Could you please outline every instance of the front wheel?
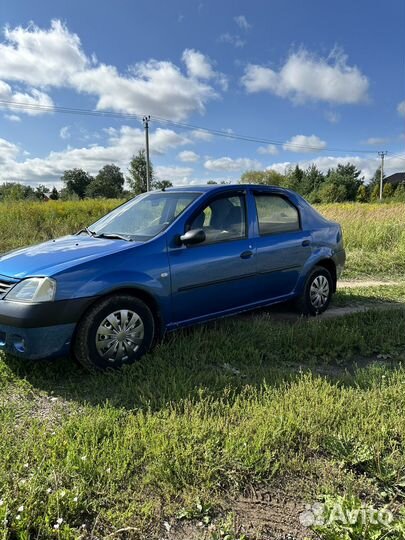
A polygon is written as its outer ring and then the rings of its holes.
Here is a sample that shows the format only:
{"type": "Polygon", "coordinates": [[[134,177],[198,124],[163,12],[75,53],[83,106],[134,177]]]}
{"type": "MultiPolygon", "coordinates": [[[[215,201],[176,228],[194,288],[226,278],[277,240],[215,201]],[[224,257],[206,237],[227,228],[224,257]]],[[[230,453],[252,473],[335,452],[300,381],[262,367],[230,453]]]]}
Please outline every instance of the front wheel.
{"type": "Polygon", "coordinates": [[[73,346],[73,352],[78,361],[87,369],[91,371],[111,368],[115,369],[134,362],[148,352],[153,342],[155,334],[155,324],[153,314],[147,305],[139,299],[128,295],[119,295],[106,298],[95,305],[85,314],[79,324],[73,346]]]}
{"type": "Polygon", "coordinates": [[[298,298],[296,303],[298,311],[305,315],[318,315],[324,312],[328,307],[331,300],[333,285],[332,277],[329,271],[325,267],[315,266],[307,278],[302,296],[298,298]]]}

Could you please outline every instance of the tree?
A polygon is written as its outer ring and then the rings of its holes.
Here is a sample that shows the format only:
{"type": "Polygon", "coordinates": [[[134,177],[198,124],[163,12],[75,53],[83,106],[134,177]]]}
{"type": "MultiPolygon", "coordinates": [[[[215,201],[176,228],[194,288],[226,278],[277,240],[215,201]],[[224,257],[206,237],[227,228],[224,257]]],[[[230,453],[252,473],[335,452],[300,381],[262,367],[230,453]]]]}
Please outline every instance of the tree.
{"type": "Polygon", "coordinates": [[[401,182],[397,187],[394,194],[393,199],[398,202],[405,202],[405,183],[401,182]]]}
{"type": "Polygon", "coordinates": [[[56,187],[54,185],[50,193],[49,198],[52,200],[58,200],[59,198],[59,193],[56,187]]]}
{"type": "Polygon", "coordinates": [[[50,190],[47,186],[39,184],[35,189],[35,197],[40,200],[43,201],[47,199],[48,199],[48,195],[50,191],[50,190]]]}
{"type": "Polygon", "coordinates": [[[392,184],[390,183],[386,183],[383,188],[383,198],[387,198],[388,199],[393,197],[395,190],[392,184]]]}
{"type": "Polygon", "coordinates": [[[300,192],[303,196],[307,196],[312,193],[317,191],[325,181],[325,176],[318,168],[315,164],[311,164],[305,171],[301,179],[300,188],[300,192]]]}
{"type": "Polygon", "coordinates": [[[367,188],[364,184],[363,184],[359,186],[356,197],[356,201],[359,202],[364,203],[368,201],[369,199],[369,194],[367,188]]]}
{"type": "Polygon", "coordinates": [[[338,164],[336,170],[332,171],[331,176],[335,174],[340,177],[340,182],[345,186],[347,193],[347,200],[351,201],[355,201],[358,190],[362,183],[363,185],[364,177],[360,177],[361,171],[354,165],[350,163],[345,164],[338,164]]]}
{"type": "Polygon", "coordinates": [[[122,198],[124,182],[125,182],[124,176],[118,166],[111,164],[110,165],[106,165],[100,170],[95,178],[91,181],[86,190],[86,196],[93,198],[101,197],[106,198],[122,198]]]}
{"type": "Polygon", "coordinates": [[[272,169],[262,171],[253,171],[255,170],[247,171],[242,175],[239,183],[258,184],[263,185],[270,185],[281,186],[285,185],[286,181],[286,177],[280,173],[272,169]]]}
{"type": "Polygon", "coordinates": [[[168,188],[173,187],[173,183],[168,180],[154,180],[152,188],[155,190],[164,190],[168,188]]]}
{"type": "Polygon", "coordinates": [[[28,199],[35,199],[34,189],[30,186],[29,186],[15,182],[5,182],[0,187],[0,200],[8,201],[14,201],[28,199]]]}
{"type": "Polygon", "coordinates": [[[287,176],[287,183],[286,187],[300,193],[302,192],[301,187],[301,183],[303,179],[304,175],[304,171],[300,168],[298,164],[297,164],[294,169],[290,168],[288,171],[287,176]]]}
{"type": "MultiPolygon", "coordinates": [[[[146,175],[147,164],[145,150],[140,150],[137,155],[133,157],[130,163],[129,170],[129,175],[127,178],[128,183],[132,192],[136,195],[143,193],[147,191],[147,173],[146,175]]],[[[154,176],[152,163],[149,160],[149,172],[150,182],[152,186],[154,176]]]]}
{"type": "Polygon", "coordinates": [[[347,191],[345,186],[334,181],[326,181],[321,187],[318,191],[318,194],[320,202],[327,203],[342,202],[347,200],[347,191]]]}
{"type": "Polygon", "coordinates": [[[83,199],[85,197],[86,191],[89,185],[93,179],[88,173],[81,169],[75,168],[76,169],[66,170],[61,178],[65,185],[67,197],[75,193],[79,199],[83,199]]]}

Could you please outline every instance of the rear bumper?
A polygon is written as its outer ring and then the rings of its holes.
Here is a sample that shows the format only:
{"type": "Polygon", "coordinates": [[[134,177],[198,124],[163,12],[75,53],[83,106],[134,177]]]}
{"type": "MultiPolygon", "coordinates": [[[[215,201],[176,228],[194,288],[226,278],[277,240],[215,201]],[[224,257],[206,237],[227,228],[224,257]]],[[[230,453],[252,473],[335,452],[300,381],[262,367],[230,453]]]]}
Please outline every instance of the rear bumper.
{"type": "Polygon", "coordinates": [[[344,249],[342,249],[334,254],[333,258],[336,266],[336,269],[337,279],[339,279],[343,271],[345,264],[346,258],[346,254],[344,249]]]}
{"type": "Polygon", "coordinates": [[[29,328],[20,328],[13,326],[9,326],[0,324],[0,350],[18,357],[32,360],[52,357],[63,356],[69,353],[71,341],[76,324],[72,323],[45,327],[29,328]]]}

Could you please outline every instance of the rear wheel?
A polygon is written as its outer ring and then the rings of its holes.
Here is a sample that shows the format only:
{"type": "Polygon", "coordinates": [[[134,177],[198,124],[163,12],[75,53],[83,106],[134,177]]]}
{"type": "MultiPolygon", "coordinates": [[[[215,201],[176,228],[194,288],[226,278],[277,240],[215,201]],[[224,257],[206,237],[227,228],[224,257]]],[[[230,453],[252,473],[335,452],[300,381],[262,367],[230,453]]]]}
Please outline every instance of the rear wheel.
{"type": "Polygon", "coordinates": [[[303,315],[317,315],[323,313],[328,307],[331,299],[333,288],[333,281],[330,273],[325,267],[316,266],[309,275],[305,284],[304,291],[301,297],[297,301],[297,308],[303,315]]]}
{"type": "Polygon", "coordinates": [[[153,314],[147,305],[139,299],[128,295],[119,295],[109,297],[99,302],[88,311],[79,323],[73,347],[74,353],[78,361],[86,368],[92,371],[110,368],[116,369],[136,361],[149,350],[153,342],[155,334],[155,324],[153,314]]]}

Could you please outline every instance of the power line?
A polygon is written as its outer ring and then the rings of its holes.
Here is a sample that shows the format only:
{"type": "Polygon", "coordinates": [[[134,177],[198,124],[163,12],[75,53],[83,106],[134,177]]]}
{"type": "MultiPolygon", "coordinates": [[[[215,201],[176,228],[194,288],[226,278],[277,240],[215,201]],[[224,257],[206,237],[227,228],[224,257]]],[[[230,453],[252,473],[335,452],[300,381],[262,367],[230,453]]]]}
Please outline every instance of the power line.
{"type": "MultiPolygon", "coordinates": [[[[311,150],[318,152],[358,153],[371,154],[373,151],[361,149],[348,149],[328,147],[323,148],[307,145],[302,145],[275,140],[233,133],[226,132],[212,128],[208,128],[187,123],[177,122],[158,116],[152,118],[159,123],[189,130],[197,131],[225,138],[249,142],[279,146],[286,146],[290,148],[305,150],[311,150]]],[[[24,110],[39,111],[52,113],[70,114],[111,118],[132,119],[141,121],[145,115],[134,113],[122,113],[111,111],[96,111],[87,109],[57,106],[52,106],[37,104],[31,104],[15,102],[6,100],[0,100],[0,105],[6,105],[11,108],[24,110]]]]}

